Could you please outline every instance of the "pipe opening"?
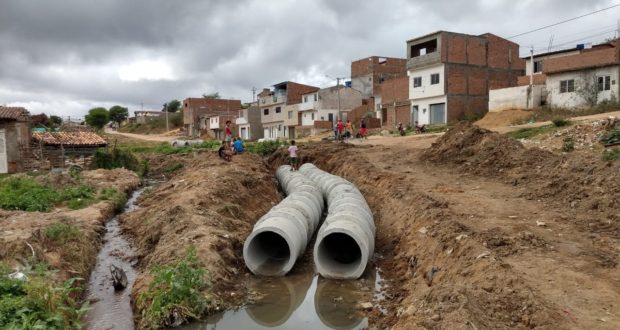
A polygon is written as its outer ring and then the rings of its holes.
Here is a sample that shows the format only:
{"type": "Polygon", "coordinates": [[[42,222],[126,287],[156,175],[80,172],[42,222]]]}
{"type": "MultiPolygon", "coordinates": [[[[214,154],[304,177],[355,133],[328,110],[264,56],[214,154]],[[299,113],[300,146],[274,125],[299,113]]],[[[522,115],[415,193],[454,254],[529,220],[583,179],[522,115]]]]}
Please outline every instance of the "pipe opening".
{"type": "Polygon", "coordinates": [[[260,233],[253,238],[249,244],[247,251],[247,260],[253,265],[256,270],[256,272],[264,275],[277,274],[281,272],[283,268],[287,265],[291,257],[290,248],[286,240],[276,232],[266,231],[260,233]]]}
{"type": "Polygon", "coordinates": [[[323,238],[319,244],[318,249],[318,261],[324,268],[329,269],[331,273],[335,273],[340,274],[353,272],[357,270],[361,262],[362,255],[360,247],[352,237],[344,233],[331,233],[323,238]]]}

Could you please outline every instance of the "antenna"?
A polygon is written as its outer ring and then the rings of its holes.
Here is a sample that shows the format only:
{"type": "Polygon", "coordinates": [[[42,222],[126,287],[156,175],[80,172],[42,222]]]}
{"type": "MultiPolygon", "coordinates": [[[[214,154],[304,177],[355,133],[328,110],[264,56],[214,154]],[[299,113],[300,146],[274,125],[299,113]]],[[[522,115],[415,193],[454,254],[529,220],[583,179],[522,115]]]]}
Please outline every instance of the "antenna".
{"type": "Polygon", "coordinates": [[[554,35],[552,34],[550,37],[548,48],[547,52],[550,52],[551,51],[554,39],[554,35]]]}

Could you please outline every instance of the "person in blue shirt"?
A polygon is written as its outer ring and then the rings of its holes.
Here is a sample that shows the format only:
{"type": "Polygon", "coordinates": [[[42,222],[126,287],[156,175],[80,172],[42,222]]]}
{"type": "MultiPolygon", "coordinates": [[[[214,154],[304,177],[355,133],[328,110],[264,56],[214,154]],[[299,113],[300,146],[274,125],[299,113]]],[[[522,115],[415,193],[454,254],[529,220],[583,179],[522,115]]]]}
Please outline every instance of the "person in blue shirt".
{"type": "Polygon", "coordinates": [[[235,138],[233,142],[234,149],[237,154],[240,154],[244,152],[244,148],[243,141],[242,142],[241,138],[235,138]]]}

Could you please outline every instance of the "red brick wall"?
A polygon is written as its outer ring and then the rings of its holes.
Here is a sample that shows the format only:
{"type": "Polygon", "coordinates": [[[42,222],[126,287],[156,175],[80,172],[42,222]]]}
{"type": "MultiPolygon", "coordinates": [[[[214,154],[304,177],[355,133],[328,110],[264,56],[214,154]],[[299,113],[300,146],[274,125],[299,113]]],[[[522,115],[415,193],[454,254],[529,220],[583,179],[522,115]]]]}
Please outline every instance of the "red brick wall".
{"type": "Polygon", "coordinates": [[[399,75],[406,74],[406,67],[407,59],[397,58],[374,56],[351,62],[351,77],[357,77],[369,74],[373,74],[376,78],[383,74],[384,78],[397,76],[399,75]],[[379,62],[380,58],[386,59],[384,62],[379,62]]]}
{"type": "Polygon", "coordinates": [[[608,49],[595,50],[573,55],[552,58],[544,60],[544,72],[548,74],[551,73],[561,72],[573,70],[577,70],[585,68],[603,66],[613,64],[618,64],[619,61],[618,48],[606,48],[608,49]]]}
{"type": "Polygon", "coordinates": [[[467,64],[467,36],[463,35],[453,34],[447,33],[442,35],[441,39],[442,45],[445,45],[445,49],[447,54],[447,62],[454,63],[467,64]]]}
{"type": "Polygon", "coordinates": [[[314,92],[319,90],[319,88],[312,86],[300,84],[293,82],[287,82],[287,104],[296,104],[301,103],[303,94],[314,92]]]}
{"type": "Polygon", "coordinates": [[[409,98],[409,78],[407,76],[386,80],[382,83],[381,90],[381,102],[386,105],[395,101],[408,100],[409,98]]]}
{"type": "Polygon", "coordinates": [[[449,123],[455,122],[461,120],[464,116],[469,115],[471,116],[476,115],[480,116],[488,111],[488,98],[484,96],[478,96],[480,97],[463,95],[458,96],[454,95],[450,95],[448,98],[448,103],[447,105],[449,109],[447,118],[449,123]]]}
{"type": "Polygon", "coordinates": [[[447,90],[446,88],[448,94],[467,94],[467,75],[465,66],[453,65],[455,66],[449,65],[446,68],[446,76],[447,90]]]}
{"type": "Polygon", "coordinates": [[[468,73],[467,75],[468,81],[467,80],[468,87],[468,95],[479,95],[483,96],[488,94],[487,75],[487,68],[482,68],[471,67],[467,69],[468,73]]]}
{"type": "Polygon", "coordinates": [[[469,38],[467,47],[468,59],[468,63],[472,65],[487,66],[487,40],[480,38],[469,38]]]}
{"type": "MultiPolygon", "coordinates": [[[[536,85],[545,85],[546,83],[546,75],[544,74],[537,74],[533,75],[533,84],[536,85]]],[[[517,78],[517,85],[520,86],[528,86],[530,83],[530,76],[520,76],[518,77],[517,78]]]]}

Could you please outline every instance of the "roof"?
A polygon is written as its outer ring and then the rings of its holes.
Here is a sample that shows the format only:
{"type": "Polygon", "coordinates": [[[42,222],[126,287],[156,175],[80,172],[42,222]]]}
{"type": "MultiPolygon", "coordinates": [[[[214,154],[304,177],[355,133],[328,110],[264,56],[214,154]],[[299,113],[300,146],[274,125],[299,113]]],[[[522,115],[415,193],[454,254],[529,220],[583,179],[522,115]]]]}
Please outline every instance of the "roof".
{"type": "Polygon", "coordinates": [[[0,106],[0,119],[18,120],[30,115],[28,111],[25,108],[21,107],[8,107],[0,106]]]}
{"type": "Polygon", "coordinates": [[[93,132],[33,132],[32,137],[35,142],[41,142],[46,145],[83,146],[106,146],[107,142],[100,136],[93,132]]]}

